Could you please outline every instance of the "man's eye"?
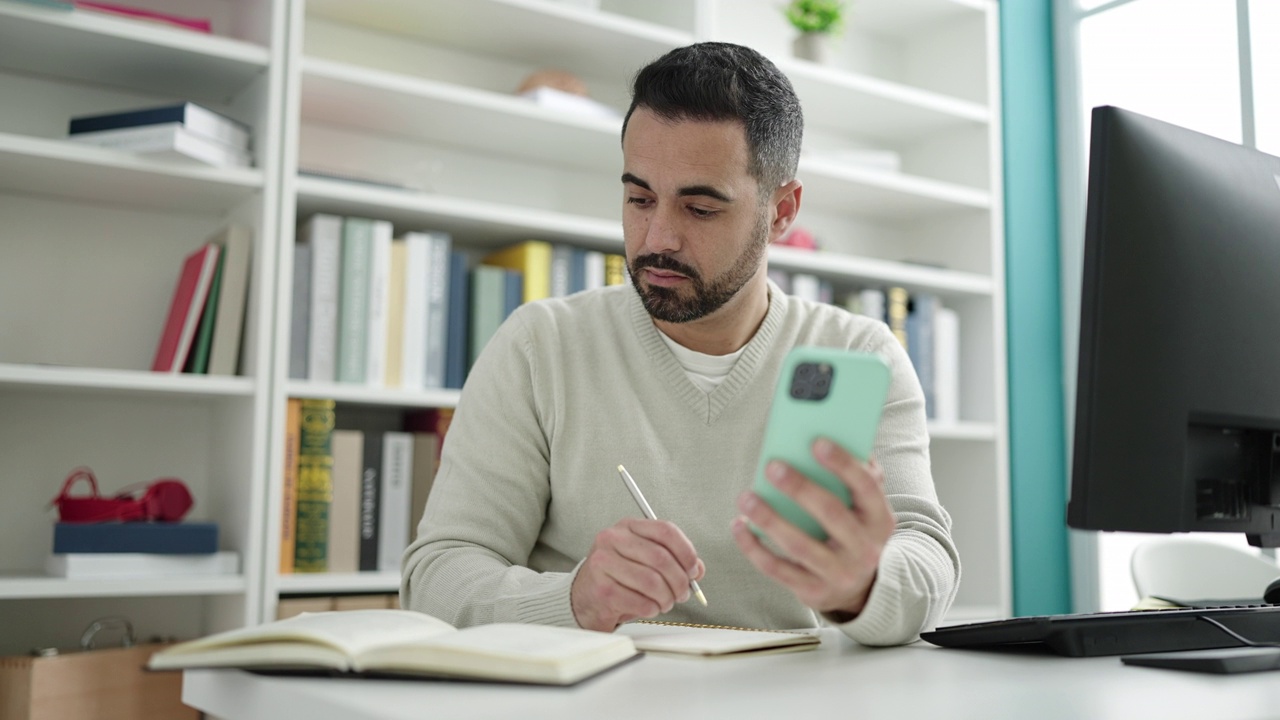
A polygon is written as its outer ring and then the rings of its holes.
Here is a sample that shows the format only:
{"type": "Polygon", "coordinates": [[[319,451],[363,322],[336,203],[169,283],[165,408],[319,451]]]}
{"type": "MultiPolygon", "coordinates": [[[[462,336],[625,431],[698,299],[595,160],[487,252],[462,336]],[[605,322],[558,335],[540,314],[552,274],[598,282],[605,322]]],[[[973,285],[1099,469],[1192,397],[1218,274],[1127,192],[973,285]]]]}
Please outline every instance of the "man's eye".
{"type": "Polygon", "coordinates": [[[691,214],[698,218],[710,218],[716,215],[716,211],[697,207],[690,206],[689,210],[691,214]]]}
{"type": "Polygon", "coordinates": [[[651,202],[648,198],[633,196],[626,199],[629,204],[640,206],[645,206],[651,202]]]}

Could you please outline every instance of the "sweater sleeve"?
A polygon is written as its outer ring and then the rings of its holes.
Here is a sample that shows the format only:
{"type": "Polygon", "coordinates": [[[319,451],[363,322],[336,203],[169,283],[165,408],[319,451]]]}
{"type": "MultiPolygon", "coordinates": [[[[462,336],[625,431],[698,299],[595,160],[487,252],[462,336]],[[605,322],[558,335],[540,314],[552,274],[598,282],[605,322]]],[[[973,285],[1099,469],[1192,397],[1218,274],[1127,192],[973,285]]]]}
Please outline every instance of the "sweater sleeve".
{"type": "Polygon", "coordinates": [[[929,443],[922,391],[905,351],[885,327],[863,349],[884,356],[892,368],[892,379],[878,434],[874,458],[884,473],[886,495],[896,517],[896,527],[881,555],[875,581],[867,603],[857,618],[836,625],[847,635],[861,644],[883,646],[913,642],[920,633],[937,625],[954,600],[960,577],[960,559],[950,533],[951,519],[937,499],[930,466],[929,443]]]}
{"type": "Polygon", "coordinates": [[[439,468],[415,541],[407,548],[402,561],[401,602],[404,607],[435,616],[458,627],[497,622],[516,622],[577,626],[570,604],[570,590],[576,569],[564,572],[536,572],[526,566],[538,538],[550,499],[548,445],[535,401],[536,371],[532,361],[527,329],[518,310],[499,328],[471,370],[446,438],[439,468]]]}

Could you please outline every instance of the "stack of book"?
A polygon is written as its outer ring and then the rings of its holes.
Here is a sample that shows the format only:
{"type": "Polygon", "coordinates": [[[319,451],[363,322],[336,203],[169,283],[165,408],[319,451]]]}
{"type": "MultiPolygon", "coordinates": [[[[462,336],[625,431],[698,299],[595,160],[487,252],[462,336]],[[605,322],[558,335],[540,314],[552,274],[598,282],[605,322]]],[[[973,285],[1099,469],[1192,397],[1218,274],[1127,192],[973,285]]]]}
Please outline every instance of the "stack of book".
{"type": "Polygon", "coordinates": [[[248,228],[231,224],[186,257],[176,282],[167,316],[151,369],[157,372],[205,374],[230,376],[238,374],[248,287],[251,241],[248,228]]]}
{"type": "Polygon", "coordinates": [[[145,522],[69,523],[59,522],[54,525],[52,554],[46,560],[46,572],[49,576],[73,579],[155,578],[200,575],[236,575],[239,571],[239,555],[235,552],[218,550],[218,525],[199,521],[177,523],[145,522]]]}
{"type": "Polygon", "coordinates": [[[220,167],[248,167],[253,163],[250,151],[251,136],[250,127],[194,103],[187,102],[176,104],[71,118],[67,136],[74,141],[154,156],[194,160],[220,167]]]}

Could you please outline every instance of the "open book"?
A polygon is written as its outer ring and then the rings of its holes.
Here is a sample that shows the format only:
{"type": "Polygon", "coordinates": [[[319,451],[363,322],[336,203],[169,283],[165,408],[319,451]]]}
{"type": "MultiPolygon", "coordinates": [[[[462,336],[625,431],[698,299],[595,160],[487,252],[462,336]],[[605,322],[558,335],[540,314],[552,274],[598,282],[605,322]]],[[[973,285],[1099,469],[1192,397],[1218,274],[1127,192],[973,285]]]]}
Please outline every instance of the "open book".
{"type": "Polygon", "coordinates": [[[560,685],[572,684],[618,664],[638,654],[630,637],[571,628],[521,624],[492,624],[459,629],[426,614],[404,610],[379,609],[307,613],[263,625],[237,629],[174,645],[152,655],[148,667],[153,670],[220,667],[286,671],[311,671],[373,675],[457,678],[560,685]]]}
{"type": "Polygon", "coordinates": [[[816,648],[820,642],[819,629],[791,630],[765,630],[725,626],[688,624],[643,620],[622,625],[614,632],[631,637],[637,649],[647,652],[719,657],[807,650],[816,648]]]}

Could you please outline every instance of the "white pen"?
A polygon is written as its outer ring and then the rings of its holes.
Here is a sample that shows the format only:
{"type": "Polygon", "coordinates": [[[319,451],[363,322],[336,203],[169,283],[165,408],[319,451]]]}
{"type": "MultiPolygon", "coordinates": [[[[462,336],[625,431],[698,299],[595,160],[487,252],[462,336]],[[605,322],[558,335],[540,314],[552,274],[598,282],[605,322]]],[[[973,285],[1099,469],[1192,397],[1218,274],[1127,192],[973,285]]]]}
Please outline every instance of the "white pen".
{"type": "MultiPolygon", "coordinates": [[[[658,519],[633,479],[625,468],[620,464],[617,469],[633,498],[646,518],[652,520],[658,519]]],[[[689,583],[693,594],[703,606],[707,606],[707,601],[696,581],[691,579],[689,583]]]]}

